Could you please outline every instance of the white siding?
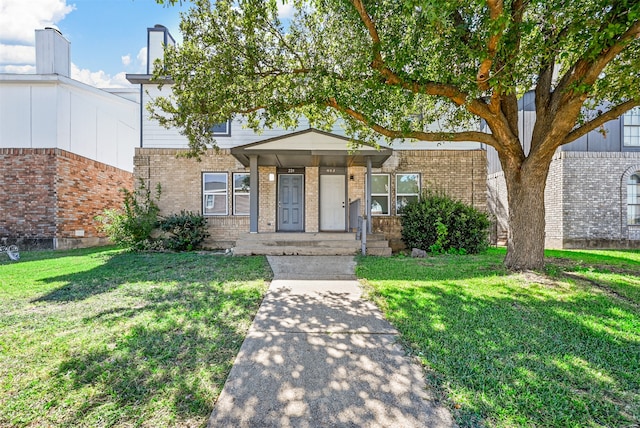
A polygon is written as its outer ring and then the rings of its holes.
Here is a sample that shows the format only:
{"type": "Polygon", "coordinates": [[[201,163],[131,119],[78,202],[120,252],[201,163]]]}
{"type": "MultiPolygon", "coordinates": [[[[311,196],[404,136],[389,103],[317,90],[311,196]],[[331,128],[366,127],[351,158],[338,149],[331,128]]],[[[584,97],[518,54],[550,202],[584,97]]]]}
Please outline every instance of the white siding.
{"type": "MultiPolygon", "coordinates": [[[[172,92],[169,84],[160,89],[154,84],[143,85],[143,98],[142,103],[143,113],[143,139],[142,146],[146,148],[188,148],[188,140],[175,128],[167,129],[159,125],[157,121],[150,119],[146,106],[158,96],[167,96],[172,92]]],[[[296,130],[272,129],[265,129],[260,135],[243,126],[245,122],[241,119],[235,119],[232,124],[230,137],[216,137],[216,142],[220,148],[231,148],[285,135],[297,131],[309,129],[308,121],[303,120],[296,130]]],[[[481,143],[469,142],[444,142],[440,143],[430,142],[398,142],[393,143],[390,147],[395,149],[416,150],[455,150],[478,149],[482,147],[481,143]]],[[[344,130],[338,122],[331,131],[335,135],[345,136],[344,130]]],[[[387,145],[382,139],[380,144],[387,145]]]]}
{"type": "Polygon", "coordinates": [[[60,76],[20,75],[0,75],[0,148],[59,148],[128,171],[133,171],[133,150],[139,143],[139,103],[129,100],[60,76]]]}
{"type": "Polygon", "coordinates": [[[70,46],[68,41],[57,31],[53,29],[43,29],[39,30],[35,30],[36,46],[36,74],[58,74],[66,77],[70,77],[70,46]]]}
{"type": "Polygon", "coordinates": [[[55,104],[57,93],[57,86],[50,84],[46,85],[40,85],[30,88],[31,94],[31,127],[31,147],[36,148],[49,148],[55,139],[57,122],[55,110],[52,110],[50,106],[55,104]]]}
{"type": "Polygon", "coordinates": [[[7,147],[31,147],[31,114],[30,110],[31,102],[31,87],[19,85],[0,85],[0,148],[7,147]]]}

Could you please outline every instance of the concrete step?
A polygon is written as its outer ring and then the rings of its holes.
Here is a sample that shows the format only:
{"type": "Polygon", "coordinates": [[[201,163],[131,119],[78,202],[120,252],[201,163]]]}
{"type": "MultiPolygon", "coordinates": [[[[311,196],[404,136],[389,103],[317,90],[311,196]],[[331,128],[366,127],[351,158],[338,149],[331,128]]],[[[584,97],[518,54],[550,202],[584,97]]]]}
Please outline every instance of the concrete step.
{"type": "Polygon", "coordinates": [[[319,247],[307,246],[297,246],[238,246],[233,249],[233,254],[238,256],[247,255],[306,255],[310,256],[329,255],[356,255],[360,250],[360,248],[319,247]]]}
{"type": "Polygon", "coordinates": [[[348,232],[340,233],[328,232],[306,233],[267,232],[269,233],[253,233],[255,234],[248,233],[240,235],[237,241],[243,241],[247,240],[256,241],[276,241],[280,240],[293,241],[309,241],[318,240],[331,241],[335,240],[340,241],[355,241],[355,233],[346,233],[348,232]]]}
{"type": "Polygon", "coordinates": [[[374,241],[388,241],[385,239],[385,235],[381,233],[374,233],[370,234],[367,234],[367,242],[374,241]]]}
{"type": "Polygon", "coordinates": [[[309,241],[295,240],[284,240],[264,241],[260,240],[256,241],[248,240],[238,240],[236,243],[236,247],[243,246],[250,246],[263,247],[267,248],[272,247],[297,246],[302,247],[322,247],[345,248],[354,248],[360,246],[360,241],[352,240],[347,241],[337,240],[318,240],[314,241],[310,240],[309,241]]]}
{"type": "Polygon", "coordinates": [[[366,244],[368,249],[369,248],[384,248],[389,246],[389,244],[387,240],[372,240],[374,241],[367,240],[366,244]]]}
{"type": "Polygon", "coordinates": [[[387,246],[388,247],[367,247],[366,252],[367,256],[379,256],[388,257],[392,255],[392,250],[391,248],[387,246]]]}
{"type": "MultiPolygon", "coordinates": [[[[233,251],[235,255],[354,255],[361,252],[361,242],[355,239],[355,233],[330,233],[321,232],[317,233],[272,233],[244,234],[240,236],[233,251]]],[[[368,234],[367,239],[367,254],[381,256],[390,256],[392,251],[387,240],[383,238],[385,234],[368,234]]]]}

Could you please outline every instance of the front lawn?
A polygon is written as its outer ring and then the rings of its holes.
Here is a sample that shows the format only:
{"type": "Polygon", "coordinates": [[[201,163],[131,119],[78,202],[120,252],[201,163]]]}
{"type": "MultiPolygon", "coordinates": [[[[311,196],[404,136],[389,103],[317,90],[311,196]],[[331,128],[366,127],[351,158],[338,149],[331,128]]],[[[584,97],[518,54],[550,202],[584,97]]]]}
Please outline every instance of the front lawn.
{"type": "Polygon", "coordinates": [[[264,257],[235,258],[209,254],[131,254],[112,249],[89,249],[64,252],[22,252],[20,262],[10,262],[5,254],[0,254],[0,426],[149,426],[201,426],[206,420],[223,385],[248,328],[257,310],[272,273],[264,257]]]}
{"type": "Polygon", "coordinates": [[[404,344],[423,364],[428,382],[438,395],[450,407],[460,426],[629,427],[640,425],[640,251],[548,251],[546,272],[514,274],[503,270],[504,249],[492,249],[484,255],[428,257],[424,259],[366,257],[358,260],[357,274],[370,290],[371,297],[401,333],[404,344]]]}

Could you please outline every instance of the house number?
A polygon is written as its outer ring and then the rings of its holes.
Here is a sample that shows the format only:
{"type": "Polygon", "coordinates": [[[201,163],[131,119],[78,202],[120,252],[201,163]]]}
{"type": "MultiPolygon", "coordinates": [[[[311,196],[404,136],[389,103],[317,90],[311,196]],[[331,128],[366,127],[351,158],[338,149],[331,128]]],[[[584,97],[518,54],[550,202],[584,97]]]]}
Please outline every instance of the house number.
{"type": "Polygon", "coordinates": [[[289,168],[288,171],[288,173],[295,173],[295,169],[291,168],[289,168]]]}
{"type": "Polygon", "coordinates": [[[336,169],[334,168],[327,168],[326,171],[326,173],[335,173],[336,171],[336,169]]]}

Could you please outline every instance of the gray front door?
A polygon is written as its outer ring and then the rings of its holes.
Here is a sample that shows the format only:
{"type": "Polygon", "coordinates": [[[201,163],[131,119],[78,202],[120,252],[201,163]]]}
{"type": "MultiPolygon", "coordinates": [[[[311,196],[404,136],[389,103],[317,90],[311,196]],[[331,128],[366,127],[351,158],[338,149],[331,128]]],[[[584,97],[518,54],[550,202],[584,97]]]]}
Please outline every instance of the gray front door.
{"type": "Polygon", "coordinates": [[[301,174],[278,174],[278,218],[277,223],[278,227],[278,231],[293,232],[304,231],[304,176],[301,174]]]}

